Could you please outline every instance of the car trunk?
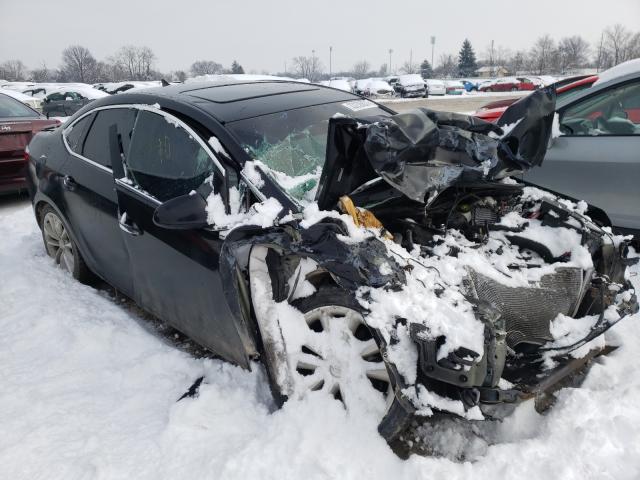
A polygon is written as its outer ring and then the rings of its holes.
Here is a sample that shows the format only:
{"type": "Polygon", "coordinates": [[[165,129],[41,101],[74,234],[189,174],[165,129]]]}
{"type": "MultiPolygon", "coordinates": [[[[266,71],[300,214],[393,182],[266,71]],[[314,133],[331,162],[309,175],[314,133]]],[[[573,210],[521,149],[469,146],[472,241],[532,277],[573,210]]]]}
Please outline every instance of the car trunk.
{"type": "Polygon", "coordinates": [[[24,154],[25,148],[28,144],[35,133],[47,127],[56,124],[52,121],[44,120],[23,120],[18,119],[0,121],[0,191],[8,191],[21,188],[25,181],[25,170],[26,162],[24,154]]]}

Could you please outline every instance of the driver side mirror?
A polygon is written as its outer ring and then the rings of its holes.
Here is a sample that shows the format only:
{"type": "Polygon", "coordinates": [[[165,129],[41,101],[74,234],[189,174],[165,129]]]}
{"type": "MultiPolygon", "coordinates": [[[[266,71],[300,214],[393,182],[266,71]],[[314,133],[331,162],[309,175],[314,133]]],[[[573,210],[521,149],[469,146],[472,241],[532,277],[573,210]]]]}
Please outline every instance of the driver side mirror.
{"type": "Polygon", "coordinates": [[[207,205],[206,200],[200,195],[196,193],[191,193],[171,199],[163,203],[156,208],[153,215],[153,220],[154,224],[160,227],[168,229],[181,230],[200,229],[209,226],[206,209],[207,205]]]}

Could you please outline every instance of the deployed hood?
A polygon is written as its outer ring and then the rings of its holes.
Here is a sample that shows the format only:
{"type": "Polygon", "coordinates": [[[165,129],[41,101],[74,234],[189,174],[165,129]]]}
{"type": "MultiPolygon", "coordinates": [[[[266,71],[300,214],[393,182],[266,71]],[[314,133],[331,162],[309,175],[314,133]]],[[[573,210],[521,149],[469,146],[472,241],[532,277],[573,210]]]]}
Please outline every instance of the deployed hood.
{"type": "Polygon", "coordinates": [[[341,117],[330,120],[326,162],[319,184],[317,200],[320,208],[332,209],[340,197],[349,194],[366,183],[380,177],[411,200],[428,204],[441,192],[451,186],[468,182],[489,181],[527,170],[542,163],[551,133],[556,97],[554,88],[544,88],[536,91],[511,105],[502,116],[498,125],[470,116],[421,108],[391,116],[357,119],[341,117]]]}

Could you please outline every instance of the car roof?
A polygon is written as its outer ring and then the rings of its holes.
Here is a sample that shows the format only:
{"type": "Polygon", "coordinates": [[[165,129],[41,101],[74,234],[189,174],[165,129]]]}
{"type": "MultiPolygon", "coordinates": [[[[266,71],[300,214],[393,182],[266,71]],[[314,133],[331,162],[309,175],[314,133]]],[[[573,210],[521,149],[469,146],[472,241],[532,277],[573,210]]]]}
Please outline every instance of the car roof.
{"type": "Polygon", "coordinates": [[[290,81],[277,81],[226,81],[222,83],[207,82],[182,84],[141,90],[131,94],[125,92],[100,101],[100,104],[120,104],[131,103],[130,98],[135,94],[137,101],[142,97],[150,97],[150,102],[163,97],[194,105],[205,111],[222,123],[226,123],[248,118],[315,105],[344,101],[356,100],[362,98],[345,91],[319,85],[290,81]]]}

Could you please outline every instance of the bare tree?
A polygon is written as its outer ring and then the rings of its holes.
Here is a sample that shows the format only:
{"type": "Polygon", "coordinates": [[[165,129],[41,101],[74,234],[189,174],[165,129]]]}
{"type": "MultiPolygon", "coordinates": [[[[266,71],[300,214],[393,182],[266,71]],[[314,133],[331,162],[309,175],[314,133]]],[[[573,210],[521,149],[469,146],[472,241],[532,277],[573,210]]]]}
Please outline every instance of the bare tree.
{"type": "Polygon", "coordinates": [[[634,48],[633,44],[635,40],[634,35],[621,24],[616,25],[606,28],[603,35],[603,54],[605,58],[606,67],[614,66],[627,60],[631,59],[634,48]]]}
{"type": "Polygon", "coordinates": [[[173,78],[180,82],[184,82],[186,80],[187,76],[186,72],[185,72],[181,70],[174,71],[173,78]]]}
{"type": "Polygon", "coordinates": [[[46,82],[51,80],[53,76],[52,72],[47,68],[46,63],[43,62],[41,67],[32,70],[30,74],[30,78],[35,82],[46,82]]]}
{"type": "Polygon", "coordinates": [[[64,71],[65,75],[69,81],[77,81],[85,83],[92,83],[95,79],[96,60],[91,53],[86,47],[79,45],[73,45],[64,49],[62,53],[62,65],[61,69],[64,71]]]}
{"type": "Polygon", "coordinates": [[[139,47],[130,45],[121,47],[114,57],[114,63],[120,66],[127,76],[127,80],[150,80],[154,75],[152,68],[156,57],[152,50],[148,47],[139,47]]]}
{"type": "Polygon", "coordinates": [[[369,62],[365,60],[363,60],[356,63],[352,68],[353,72],[353,76],[357,79],[361,79],[367,77],[369,72],[370,72],[371,66],[369,62]]]}
{"type": "Polygon", "coordinates": [[[190,70],[191,75],[195,76],[207,74],[220,74],[223,70],[223,66],[217,62],[204,60],[199,60],[201,61],[196,61],[191,65],[190,70]]]}
{"type": "Polygon", "coordinates": [[[299,56],[293,58],[294,69],[300,77],[305,78],[313,82],[319,80],[322,69],[322,65],[317,56],[306,57],[308,56],[299,56]]]}
{"type": "Polygon", "coordinates": [[[442,54],[439,58],[439,65],[434,71],[435,76],[440,77],[445,77],[449,78],[452,77],[457,76],[458,70],[458,62],[456,56],[449,54],[442,54]]]}
{"type": "Polygon", "coordinates": [[[526,64],[526,52],[522,51],[517,51],[512,55],[506,63],[505,61],[505,66],[509,71],[511,73],[515,75],[519,71],[523,70],[526,64]]]}
{"type": "Polygon", "coordinates": [[[554,40],[548,35],[543,36],[538,38],[531,50],[529,56],[532,71],[537,74],[543,74],[548,73],[551,71],[557,52],[554,40]]]}
{"type": "Polygon", "coordinates": [[[565,37],[561,39],[558,45],[558,67],[559,73],[564,73],[568,70],[574,69],[586,65],[588,61],[588,56],[590,48],[588,42],[578,35],[569,37],[565,37]]]}
{"type": "Polygon", "coordinates": [[[18,60],[8,60],[1,64],[0,65],[0,78],[9,81],[22,81],[26,79],[26,67],[22,61],[18,60]]]}
{"type": "Polygon", "coordinates": [[[411,59],[411,60],[407,61],[406,60],[400,70],[404,73],[407,74],[414,74],[419,72],[419,64],[411,59]]]}

